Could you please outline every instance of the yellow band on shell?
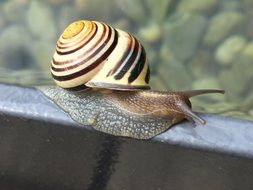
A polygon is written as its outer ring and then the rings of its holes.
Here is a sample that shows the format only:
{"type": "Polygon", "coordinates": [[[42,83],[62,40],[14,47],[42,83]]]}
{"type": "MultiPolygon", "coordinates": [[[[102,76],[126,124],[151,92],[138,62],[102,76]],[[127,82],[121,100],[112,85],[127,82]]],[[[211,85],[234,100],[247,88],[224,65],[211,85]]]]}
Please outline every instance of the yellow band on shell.
{"type": "Polygon", "coordinates": [[[84,23],[80,21],[76,21],[78,22],[75,22],[69,25],[64,31],[62,35],[62,37],[66,39],[71,38],[75,36],[80,33],[83,29],[84,27],[84,23]]]}

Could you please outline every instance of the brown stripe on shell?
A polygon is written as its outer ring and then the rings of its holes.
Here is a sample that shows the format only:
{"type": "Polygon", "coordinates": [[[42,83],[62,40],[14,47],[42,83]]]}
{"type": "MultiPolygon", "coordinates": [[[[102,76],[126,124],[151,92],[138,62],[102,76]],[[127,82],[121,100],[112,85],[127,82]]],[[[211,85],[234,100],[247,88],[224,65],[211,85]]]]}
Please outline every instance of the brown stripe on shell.
{"type": "Polygon", "coordinates": [[[145,78],[145,81],[148,85],[150,78],[150,69],[149,64],[148,66],[145,78]]]}
{"type": "MultiPolygon", "coordinates": [[[[64,31],[61,35],[56,44],[56,49],[57,51],[58,47],[63,48],[68,48],[74,45],[78,42],[82,41],[83,39],[88,38],[86,37],[91,35],[94,30],[94,25],[96,25],[92,22],[86,21],[82,21],[82,23],[86,26],[84,27],[83,27],[81,31],[75,36],[68,38],[63,38],[65,30],[64,31]],[[90,24],[85,24],[87,22],[90,24]]],[[[68,28],[70,26],[69,24],[68,28]]]]}
{"type": "Polygon", "coordinates": [[[135,43],[133,51],[129,58],[125,63],[118,73],[113,77],[117,80],[118,80],[122,79],[124,76],[129,70],[135,61],[138,54],[139,48],[139,43],[133,36],[134,40],[133,42],[135,43]]]}
{"type": "Polygon", "coordinates": [[[90,28],[85,28],[81,31],[80,31],[79,35],[76,36],[72,38],[67,39],[69,40],[64,40],[62,39],[64,38],[60,37],[57,42],[56,47],[57,49],[57,47],[65,49],[65,48],[69,48],[74,45],[78,42],[83,42],[83,41],[85,42],[89,37],[93,35],[96,30],[97,32],[97,24],[93,23],[92,24],[90,28]]]}
{"type": "MultiPolygon", "coordinates": [[[[59,76],[52,74],[53,78],[58,81],[64,81],[73,79],[81,76],[87,73],[98,66],[99,65],[109,56],[116,46],[118,42],[118,34],[116,30],[114,29],[113,29],[115,33],[114,39],[112,44],[111,45],[101,57],[100,57],[87,67],[75,73],[63,76],[59,76]]],[[[53,69],[53,66],[52,68],[53,70],[56,69],[56,68],[53,69]]],[[[96,54],[99,52],[95,52],[96,54]]],[[[100,51],[100,48],[99,50],[96,51],[100,51]]]]}
{"type": "MultiPolygon", "coordinates": [[[[81,60],[75,64],[67,67],[55,68],[52,64],[52,67],[51,67],[53,71],[58,72],[63,72],[67,70],[68,71],[69,71],[76,68],[81,65],[85,64],[87,62],[92,58],[96,56],[106,45],[111,38],[112,29],[110,27],[109,30],[108,35],[104,43],[94,52],[85,59],[77,58],[76,58],[77,60],[81,59],[81,60]]],[[[89,52],[94,48],[101,42],[103,38],[101,37],[93,47],[87,51],[85,51],[85,54],[89,52]]],[[[96,63],[97,64],[98,64],[97,60],[96,63]]],[[[101,36],[103,36],[102,34],[101,36]]],[[[94,64],[93,62],[92,64],[94,64]]]]}
{"type": "Polygon", "coordinates": [[[104,43],[92,54],[86,58],[84,60],[84,58],[87,54],[88,53],[96,48],[97,45],[103,40],[106,33],[106,29],[107,29],[106,25],[102,23],[103,27],[103,31],[101,36],[100,37],[97,41],[89,50],[85,51],[85,53],[74,58],[75,59],[70,59],[65,61],[59,62],[54,59],[54,56],[52,60],[52,61],[54,65],[64,65],[70,63],[72,63],[78,60],[81,60],[77,62],[74,64],[78,66],[80,65],[84,62],[85,62],[96,55],[99,51],[104,48],[109,40],[110,40],[111,36],[112,30],[108,25],[108,34],[104,43]]]}
{"type": "Polygon", "coordinates": [[[67,50],[63,51],[59,51],[62,49],[66,49],[70,47],[62,47],[56,46],[60,48],[61,49],[56,49],[56,52],[60,55],[65,55],[69,54],[74,53],[74,52],[79,50],[89,43],[95,36],[97,33],[97,25],[95,25],[95,28],[93,34],[89,37],[91,38],[89,38],[84,41],[84,38],[86,38],[86,35],[85,37],[81,39],[81,41],[77,43],[76,48],[73,48],[73,46],[70,50],[66,51],[67,50]]]}
{"type": "Polygon", "coordinates": [[[118,72],[119,69],[125,61],[129,55],[131,51],[134,48],[132,48],[134,41],[133,42],[133,37],[129,34],[128,34],[130,38],[129,38],[127,46],[127,48],[124,53],[122,57],[109,72],[108,71],[107,77],[112,75],[117,72],[118,72]]]}
{"type": "Polygon", "coordinates": [[[128,79],[128,82],[131,83],[136,79],[137,79],[140,74],[142,71],[146,62],[146,54],[144,49],[142,45],[141,48],[141,53],[139,58],[138,61],[135,66],[132,70],[128,79]]]}
{"type": "Polygon", "coordinates": [[[87,28],[83,28],[79,33],[74,36],[70,38],[64,39],[66,38],[61,37],[63,36],[61,35],[56,44],[56,47],[63,48],[68,48],[71,43],[71,45],[74,44],[82,39],[92,32],[94,29],[94,24],[93,24],[89,31],[89,33],[85,35],[79,35],[82,34],[84,29],[87,30],[87,28]]]}

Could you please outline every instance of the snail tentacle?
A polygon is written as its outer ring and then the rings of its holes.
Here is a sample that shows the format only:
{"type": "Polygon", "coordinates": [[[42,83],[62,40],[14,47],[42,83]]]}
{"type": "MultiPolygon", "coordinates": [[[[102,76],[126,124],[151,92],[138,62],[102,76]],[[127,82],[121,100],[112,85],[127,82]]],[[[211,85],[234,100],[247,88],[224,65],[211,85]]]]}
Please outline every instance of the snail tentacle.
{"type": "Polygon", "coordinates": [[[196,121],[197,122],[203,125],[207,122],[206,121],[193,112],[190,107],[186,104],[184,103],[186,102],[180,102],[178,105],[178,106],[180,109],[185,115],[186,119],[187,119],[193,123],[193,125],[196,121]]]}
{"type": "Polygon", "coordinates": [[[210,89],[202,89],[200,90],[196,90],[182,91],[183,95],[184,94],[189,98],[200,95],[214,93],[219,93],[224,94],[225,92],[224,90],[210,89]]]}

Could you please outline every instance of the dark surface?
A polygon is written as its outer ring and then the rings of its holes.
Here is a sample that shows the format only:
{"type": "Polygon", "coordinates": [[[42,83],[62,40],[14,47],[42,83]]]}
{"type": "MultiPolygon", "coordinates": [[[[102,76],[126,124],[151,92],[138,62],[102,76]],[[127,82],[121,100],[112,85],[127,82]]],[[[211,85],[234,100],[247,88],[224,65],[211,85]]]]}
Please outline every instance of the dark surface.
{"type": "Polygon", "coordinates": [[[198,126],[194,128],[187,122],[178,125],[149,141],[145,141],[116,137],[98,132],[74,123],[65,113],[60,110],[40,93],[33,89],[4,85],[0,85],[0,189],[16,190],[31,189],[75,189],[108,189],[112,190],[125,189],[191,189],[252,189],[253,185],[253,123],[244,121],[231,119],[208,115],[203,115],[208,124],[204,127],[198,126]]]}

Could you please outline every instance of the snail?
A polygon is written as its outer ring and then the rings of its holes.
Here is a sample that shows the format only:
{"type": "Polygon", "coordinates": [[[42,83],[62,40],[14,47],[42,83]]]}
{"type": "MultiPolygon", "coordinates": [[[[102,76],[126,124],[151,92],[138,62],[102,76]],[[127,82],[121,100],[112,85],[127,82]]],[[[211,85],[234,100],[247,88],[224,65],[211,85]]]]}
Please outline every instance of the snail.
{"type": "Polygon", "coordinates": [[[70,115],[72,119],[84,125],[90,125],[97,130],[114,135],[134,138],[139,139],[149,139],[163,132],[175,124],[185,119],[195,123],[205,124],[205,120],[200,117],[191,110],[191,103],[189,98],[193,96],[209,93],[224,93],[224,90],[197,90],[177,92],[151,90],[149,84],[150,71],[149,66],[144,48],[134,36],[124,31],[112,27],[104,23],[95,21],[81,20],[72,23],[66,28],[59,38],[56,45],[56,49],[51,62],[51,75],[58,86],[42,87],[38,87],[42,92],[66,112],[70,115]]]}

